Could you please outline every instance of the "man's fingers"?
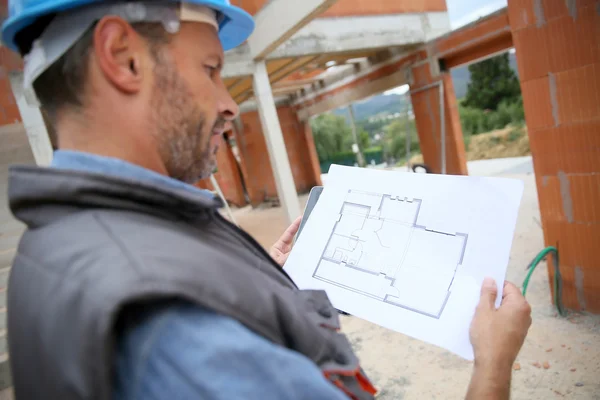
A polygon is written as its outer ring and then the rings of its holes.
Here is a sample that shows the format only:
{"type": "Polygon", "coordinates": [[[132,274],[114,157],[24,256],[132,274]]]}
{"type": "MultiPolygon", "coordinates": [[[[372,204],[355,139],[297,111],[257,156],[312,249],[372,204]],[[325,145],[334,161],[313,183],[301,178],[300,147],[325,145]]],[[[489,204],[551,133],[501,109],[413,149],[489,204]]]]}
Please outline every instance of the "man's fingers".
{"type": "Polygon", "coordinates": [[[495,309],[495,302],[497,297],[498,291],[496,283],[494,279],[490,278],[485,278],[482,285],[481,291],[480,306],[485,306],[486,308],[495,309]]]}
{"type": "Polygon", "coordinates": [[[294,237],[298,231],[300,224],[302,220],[302,216],[300,216],[296,218],[296,219],[287,229],[284,234],[282,238],[286,243],[290,243],[290,245],[294,238],[294,237]]]}
{"type": "Polygon", "coordinates": [[[299,228],[302,218],[302,216],[300,216],[288,227],[282,236],[276,244],[277,247],[282,250],[286,249],[290,247],[297,232],[299,228]]]}
{"type": "Polygon", "coordinates": [[[302,217],[298,217],[286,230],[280,238],[271,248],[269,252],[272,258],[276,260],[279,265],[283,266],[291,250],[293,241],[301,223],[302,217]]]}
{"type": "Polygon", "coordinates": [[[509,282],[505,282],[503,293],[502,304],[504,306],[513,307],[523,313],[523,314],[530,315],[531,311],[531,307],[525,298],[522,294],[519,288],[513,284],[509,282]]]}
{"type": "Polygon", "coordinates": [[[511,297],[515,296],[520,297],[521,293],[517,286],[512,283],[508,281],[504,281],[503,292],[503,297],[502,295],[503,302],[507,297],[511,297]]]}
{"type": "Polygon", "coordinates": [[[303,217],[303,215],[297,217],[295,221],[294,221],[290,227],[290,228],[295,226],[296,232],[299,227],[303,217]]]}

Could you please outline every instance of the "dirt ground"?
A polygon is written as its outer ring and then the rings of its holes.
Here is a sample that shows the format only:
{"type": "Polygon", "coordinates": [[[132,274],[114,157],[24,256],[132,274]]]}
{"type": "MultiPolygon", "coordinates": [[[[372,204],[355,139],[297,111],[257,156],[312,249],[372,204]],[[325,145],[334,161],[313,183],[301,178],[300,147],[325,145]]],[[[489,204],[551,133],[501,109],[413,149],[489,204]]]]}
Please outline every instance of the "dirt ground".
{"type": "MultiPolygon", "coordinates": [[[[536,270],[529,285],[527,297],[532,307],[533,323],[525,344],[517,360],[521,368],[513,372],[512,399],[600,399],[600,317],[573,312],[568,318],[559,317],[552,305],[546,268],[542,263],[536,270]],[[549,366],[546,370],[543,366],[546,361],[549,366]]],[[[444,350],[353,317],[343,317],[343,330],[349,337],[362,362],[362,366],[380,390],[378,399],[392,400],[405,399],[458,399],[465,396],[473,364],[444,350]]],[[[525,267],[543,247],[543,233],[541,228],[534,174],[502,175],[523,180],[526,186],[515,234],[507,275],[507,279],[520,286],[526,274],[525,267]]],[[[278,208],[257,210],[246,208],[234,211],[236,220],[265,247],[270,246],[287,227],[282,210],[278,208]]],[[[301,196],[302,205],[306,202],[306,196],[301,196]]]]}
{"type": "MultiPolygon", "coordinates": [[[[507,128],[471,136],[466,153],[467,161],[484,160],[511,157],[518,157],[530,155],[529,138],[526,127],[521,128],[507,127],[507,128]]],[[[410,159],[410,164],[423,163],[423,158],[422,154],[416,154],[410,159]]]]}
{"type": "Polygon", "coordinates": [[[471,136],[467,152],[467,161],[477,160],[492,159],[506,157],[516,157],[530,155],[529,138],[526,127],[520,128],[507,127],[507,128],[493,131],[488,133],[475,135],[471,136]]]}

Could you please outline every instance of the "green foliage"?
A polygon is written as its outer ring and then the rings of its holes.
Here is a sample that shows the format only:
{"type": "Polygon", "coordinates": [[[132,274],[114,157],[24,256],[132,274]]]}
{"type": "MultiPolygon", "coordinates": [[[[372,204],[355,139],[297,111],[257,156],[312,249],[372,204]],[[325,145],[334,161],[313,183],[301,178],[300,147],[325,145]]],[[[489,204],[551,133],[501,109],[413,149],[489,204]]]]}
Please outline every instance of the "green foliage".
{"type": "Polygon", "coordinates": [[[483,110],[476,108],[466,107],[463,105],[459,105],[459,112],[462,126],[463,134],[467,136],[488,132],[497,129],[503,129],[508,125],[523,126],[525,118],[523,108],[522,99],[519,97],[516,101],[510,102],[505,100],[500,103],[496,111],[483,110]]]}
{"type": "MultiPolygon", "coordinates": [[[[414,119],[413,121],[405,117],[391,121],[374,121],[370,123],[366,121],[357,122],[359,145],[367,164],[380,164],[385,161],[398,160],[404,159],[406,155],[406,133],[410,134],[411,142],[411,152],[419,152],[419,142],[414,119]],[[377,134],[382,138],[377,137],[377,142],[373,141],[377,134]],[[378,146],[371,147],[374,143],[378,146]]],[[[343,116],[337,116],[333,114],[324,114],[312,119],[311,125],[322,171],[326,172],[332,163],[343,165],[354,165],[357,161],[356,155],[352,151],[353,137],[351,129],[343,116]]]]}
{"type": "Polygon", "coordinates": [[[518,78],[510,66],[509,61],[508,54],[506,53],[469,66],[469,71],[471,75],[471,81],[468,85],[467,93],[462,105],[468,107],[483,110],[497,110],[503,100],[509,103],[517,102],[521,94],[518,78]]]}
{"type": "Polygon", "coordinates": [[[467,134],[463,132],[463,139],[465,150],[468,151],[470,147],[471,139],[472,135],[468,134],[467,134]]]}
{"type": "Polygon", "coordinates": [[[321,162],[331,159],[335,154],[346,152],[351,152],[351,147],[353,142],[351,129],[346,123],[345,117],[337,116],[330,114],[323,114],[311,120],[311,126],[318,155],[321,162]]]}
{"type": "Polygon", "coordinates": [[[363,153],[363,154],[365,158],[365,162],[368,164],[372,164],[372,160],[373,161],[377,164],[381,164],[383,161],[383,151],[382,147],[374,147],[366,149],[363,153]]]}
{"type": "Polygon", "coordinates": [[[341,152],[330,155],[332,156],[326,161],[328,161],[335,164],[348,165],[354,165],[356,162],[356,154],[351,151],[347,151],[345,152],[341,152]]]}
{"type": "Polygon", "coordinates": [[[523,103],[522,97],[520,96],[514,101],[508,101],[506,100],[500,103],[498,110],[499,113],[506,113],[509,117],[511,123],[516,125],[517,124],[524,126],[525,118],[523,103]]]}
{"type": "Polygon", "coordinates": [[[502,142],[502,138],[495,136],[493,136],[489,138],[491,144],[496,145],[500,144],[502,142]]]}
{"type": "MultiPolygon", "coordinates": [[[[346,152],[340,152],[333,155],[328,161],[335,164],[348,165],[354,165],[356,162],[356,156],[351,150],[346,152]]],[[[368,164],[371,160],[375,160],[379,164],[382,157],[383,152],[381,147],[374,147],[363,150],[363,154],[368,164]]]]}
{"type": "Polygon", "coordinates": [[[420,151],[419,142],[415,122],[416,121],[405,118],[396,119],[384,129],[385,133],[384,143],[386,156],[399,160],[405,158],[406,154],[406,139],[407,131],[410,136],[410,153],[420,151]]]}
{"type": "Polygon", "coordinates": [[[370,147],[371,143],[371,139],[369,135],[366,131],[362,130],[358,133],[359,144],[358,142],[360,148],[363,152],[370,147]]]}
{"type": "MultiPolygon", "coordinates": [[[[343,152],[337,153],[332,155],[330,159],[324,161],[320,161],[321,171],[327,173],[331,165],[334,164],[352,166],[356,165],[356,155],[351,151],[347,152],[343,152]]],[[[381,164],[383,161],[383,151],[381,147],[375,147],[371,148],[368,148],[362,152],[364,156],[367,164],[371,164],[372,161],[375,161],[375,164],[381,164]]]]}
{"type": "MultiPolygon", "coordinates": [[[[351,153],[354,141],[352,131],[344,117],[331,114],[323,114],[311,120],[311,126],[314,136],[315,144],[320,161],[332,160],[333,155],[343,153],[351,153]]],[[[365,150],[371,146],[371,138],[369,133],[359,127],[358,137],[360,150],[365,150]]]]}
{"type": "Polygon", "coordinates": [[[508,140],[509,142],[513,142],[518,140],[524,136],[525,134],[524,130],[520,128],[516,128],[512,130],[511,130],[508,136],[508,140]]]}
{"type": "Polygon", "coordinates": [[[384,127],[388,125],[390,122],[386,120],[378,120],[371,122],[367,120],[363,120],[356,123],[360,129],[365,131],[372,137],[377,134],[383,131],[384,127]]]}
{"type": "Polygon", "coordinates": [[[459,113],[462,126],[463,134],[467,135],[471,135],[479,133],[486,132],[488,123],[485,111],[475,108],[466,107],[462,105],[459,105],[459,113]]]}
{"type": "MultiPolygon", "coordinates": [[[[332,163],[343,165],[354,165],[357,160],[356,155],[352,150],[352,145],[354,142],[352,131],[346,122],[344,117],[331,114],[323,114],[313,119],[311,123],[315,144],[321,165],[322,171],[326,172],[332,163]]],[[[382,156],[382,152],[381,148],[371,148],[371,138],[368,132],[358,126],[358,144],[364,155],[367,163],[374,159],[376,163],[381,163],[382,156]]]]}

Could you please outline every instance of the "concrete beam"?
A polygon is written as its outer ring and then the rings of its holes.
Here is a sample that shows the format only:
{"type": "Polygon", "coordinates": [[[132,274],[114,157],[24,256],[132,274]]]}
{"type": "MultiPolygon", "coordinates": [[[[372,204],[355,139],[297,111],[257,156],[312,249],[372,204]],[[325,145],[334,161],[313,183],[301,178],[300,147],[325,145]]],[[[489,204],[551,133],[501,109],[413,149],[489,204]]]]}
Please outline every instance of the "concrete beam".
{"type": "Polygon", "coordinates": [[[279,82],[274,85],[273,86],[274,89],[286,88],[290,88],[291,87],[299,89],[303,87],[311,85],[314,83],[319,81],[321,79],[317,76],[309,79],[295,80],[283,81],[279,82]]]}
{"type": "Polygon", "coordinates": [[[23,72],[13,72],[9,74],[9,78],[14,96],[16,100],[26,133],[37,165],[44,166],[50,165],[53,157],[53,151],[48,131],[41,112],[39,108],[28,104],[23,89],[23,72]]]}
{"type": "Polygon", "coordinates": [[[328,111],[327,101],[333,108],[337,104],[344,106],[351,102],[359,100],[372,94],[378,94],[377,90],[382,91],[407,83],[410,76],[407,68],[411,62],[411,51],[397,50],[379,53],[368,60],[364,60],[354,66],[341,66],[336,72],[318,77],[319,85],[306,91],[300,96],[293,96],[290,103],[294,106],[298,106],[302,109],[298,115],[304,119],[316,114],[328,111]],[[359,79],[363,80],[362,84],[357,86],[364,86],[364,89],[356,89],[357,85],[352,84],[359,79]],[[391,78],[385,79],[392,74],[391,78]]]}
{"type": "Polygon", "coordinates": [[[225,58],[223,68],[221,72],[221,77],[224,79],[245,76],[251,76],[254,71],[254,64],[250,55],[250,49],[247,43],[245,43],[235,48],[226,52],[225,53],[225,58]]]}
{"type": "Polygon", "coordinates": [[[247,76],[251,76],[254,70],[254,66],[250,59],[240,60],[228,60],[227,55],[226,55],[224,64],[223,68],[221,72],[221,77],[224,79],[238,77],[247,76]]]}
{"type": "MultiPolygon", "coordinates": [[[[355,80],[365,76],[377,70],[407,57],[411,53],[411,48],[390,48],[373,54],[368,57],[361,57],[350,62],[335,66],[335,70],[328,70],[322,74],[304,82],[302,81],[294,81],[299,84],[306,83],[305,89],[304,93],[292,99],[292,105],[298,105],[310,100],[322,94],[338,88],[355,80]]],[[[281,83],[274,86],[279,87],[281,83]]]]}
{"type": "MultiPolygon", "coordinates": [[[[267,63],[267,68],[271,84],[281,81],[296,70],[310,63],[319,58],[319,56],[308,56],[294,59],[283,59],[273,60],[267,63]]],[[[240,103],[249,98],[252,94],[252,80],[249,76],[240,78],[232,84],[228,86],[228,90],[236,102],[240,103]]]]}
{"type": "Polygon", "coordinates": [[[314,20],[299,31],[269,55],[269,58],[283,58],[314,54],[349,52],[401,46],[418,45],[450,31],[449,19],[446,12],[431,12],[433,13],[385,15],[338,18],[319,18],[314,20]]]}
{"type": "Polygon", "coordinates": [[[320,58],[320,56],[309,56],[305,57],[300,57],[293,60],[283,67],[277,70],[270,73],[270,80],[272,84],[273,84],[282,80],[295,71],[300,69],[312,63],[317,62],[320,58]]]}
{"type": "Polygon", "coordinates": [[[295,87],[273,87],[273,94],[276,95],[288,95],[296,92],[304,87],[305,86],[299,86],[295,87]]]}
{"type": "MultiPolygon", "coordinates": [[[[313,107],[314,112],[327,108],[310,103],[312,100],[322,104],[321,98],[342,97],[343,92],[336,95],[335,91],[351,84],[358,79],[366,76],[392,62],[396,62],[402,58],[409,60],[412,56],[425,51],[429,59],[428,61],[419,58],[410,62],[428,63],[435,68],[429,72],[438,75],[440,70],[434,71],[438,66],[436,59],[444,59],[447,68],[462,65],[494,55],[507,49],[512,45],[512,40],[507,10],[503,9],[469,25],[441,36],[439,36],[439,32],[429,31],[429,35],[438,35],[436,39],[414,49],[404,48],[405,54],[401,53],[388,61],[375,62],[372,57],[368,62],[359,63],[359,73],[347,68],[329,76],[320,77],[325,86],[315,90],[308,89],[300,95],[292,97],[292,105],[303,107],[313,107]]],[[[305,116],[312,111],[300,111],[300,115],[305,116]]],[[[443,17],[444,12],[439,17],[443,17]]],[[[433,23],[433,19],[428,20],[433,23]]]]}
{"type": "Polygon", "coordinates": [[[263,131],[267,145],[270,160],[280,202],[284,209],[290,224],[299,216],[301,211],[294,180],[281,128],[265,62],[257,62],[253,80],[254,92],[256,101],[259,109],[259,114],[263,131]]]}
{"type": "MultiPolygon", "coordinates": [[[[252,111],[258,111],[259,109],[258,105],[254,97],[252,97],[245,101],[239,105],[240,109],[240,114],[252,111]]],[[[283,106],[289,106],[289,100],[287,96],[283,95],[278,95],[274,94],[274,100],[276,108],[283,106]]]]}
{"type": "Polygon", "coordinates": [[[248,40],[252,59],[259,60],[265,59],[270,53],[318,15],[334,4],[336,0],[304,0],[300,1],[278,0],[272,0],[265,5],[254,17],[256,25],[256,29],[248,40]]]}
{"type": "MultiPolygon", "coordinates": [[[[328,111],[342,107],[385,91],[408,83],[408,70],[402,69],[394,73],[379,79],[373,80],[345,90],[327,97],[320,101],[298,111],[298,118],[302,121],[308,120],[310,117],[324,113],[328,111]]],[[[399,108],[398,112],[402,111],[399,108]]]]}
{"type": "MultiPolygon", "coordinates": [[[[366,74],[367,73],[362,71],[368,71],[373,65],[368,60],[359,64],[358,67],[354,66],[344,65],[339,67],[335,74],[325,75],[318,77],[317,81],[320,82],[319,89],[314,90],[310,89],[293,101],[292,105],[299,105],[318,96],[319,95],[331,91],[344,84],[346,84],[366,74]],[[362,72],[357,72],[357,70],[362,72]]],[[[311,86],[313,82],[308,82],[311,86]]]]}
{"type": "MultiPolygon", "coordinates": [[[[265,56],[266,59],[291,58],[330,53],[350,53],[395,47],[403,47],[419,45],[448,33],[451,30],[447,12],[431,12],[428,13],[336,18],[319,18],[313,20],[270,53],[265,56]]],[[[228,78],[251,75],[254,68],[253,61],[255,49],[251,48],[252,36],[248,43],[226,52],[224,69],[221,74],[223,78],[228,78]]],[[[271,30],[273,22],[261,24],[271,30]]],[[[275,0],[266,7],[283,2],[282,0],[275,0]]]]}

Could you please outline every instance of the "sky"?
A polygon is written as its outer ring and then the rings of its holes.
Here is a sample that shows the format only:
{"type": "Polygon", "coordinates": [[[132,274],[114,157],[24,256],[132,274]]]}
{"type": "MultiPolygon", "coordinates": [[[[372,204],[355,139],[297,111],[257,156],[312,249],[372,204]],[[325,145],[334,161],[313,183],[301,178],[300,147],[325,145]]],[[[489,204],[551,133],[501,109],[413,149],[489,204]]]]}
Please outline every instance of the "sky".
{"type": "Polygon", "coordinates": [[[481,17],[487,15],[507,6],[507,0],[447,0],[448,11],[452,29],[456,29],[476,20],[481,17]]]}
{"type": "MultiPolygon", "coordinates": [[[[452,30],[456,29],[475,21],[480,18],[507,6],[507,0],[447,0],[448,12],[452,30]]],[[[402,95],[408,91],[408,85],[404,85],[385,92],[385,94],[397,94],[402,95]]]]}

